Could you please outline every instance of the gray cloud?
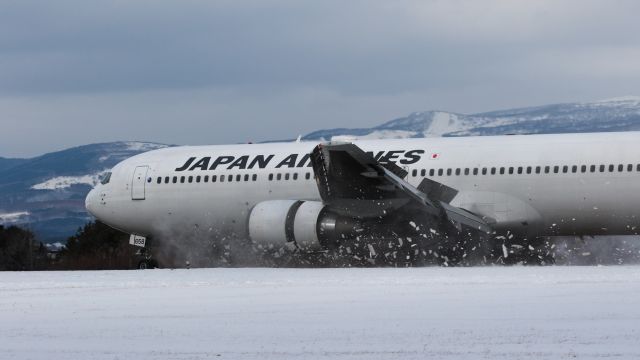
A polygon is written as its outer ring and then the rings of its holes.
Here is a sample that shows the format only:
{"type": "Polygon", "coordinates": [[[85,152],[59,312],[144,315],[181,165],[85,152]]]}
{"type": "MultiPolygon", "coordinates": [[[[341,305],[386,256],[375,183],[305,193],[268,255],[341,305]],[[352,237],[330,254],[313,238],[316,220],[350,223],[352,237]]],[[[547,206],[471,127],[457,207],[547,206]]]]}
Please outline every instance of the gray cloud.
{"type": "Polygon", "coordinates": [[[472,112],[553,102],[580,101],[640,93],[640,25],[636,19],[640,6],[637,1],[458,1],[324,1],[320,2],[280,1],[63,1],[47,2],[21,0],[0,2],[0,156],[26,156],[88,142],[130,139],[197,144],[285,138],[319,128],[339,126],[367,126],[414,111],[433,109],[472,112]]]}

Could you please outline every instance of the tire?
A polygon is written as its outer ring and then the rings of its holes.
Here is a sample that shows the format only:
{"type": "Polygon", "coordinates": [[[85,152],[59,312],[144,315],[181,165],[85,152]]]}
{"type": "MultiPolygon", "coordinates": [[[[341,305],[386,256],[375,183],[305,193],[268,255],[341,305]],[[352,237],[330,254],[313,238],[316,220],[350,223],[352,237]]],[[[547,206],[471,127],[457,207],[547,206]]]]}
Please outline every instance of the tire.
{"type": "Polygon", "coordinates": [[[146,260],[141,260],[138,264],[137,269],[142,270],[158,268],[158,262],[152,259],[144,259],[146,260]]]}

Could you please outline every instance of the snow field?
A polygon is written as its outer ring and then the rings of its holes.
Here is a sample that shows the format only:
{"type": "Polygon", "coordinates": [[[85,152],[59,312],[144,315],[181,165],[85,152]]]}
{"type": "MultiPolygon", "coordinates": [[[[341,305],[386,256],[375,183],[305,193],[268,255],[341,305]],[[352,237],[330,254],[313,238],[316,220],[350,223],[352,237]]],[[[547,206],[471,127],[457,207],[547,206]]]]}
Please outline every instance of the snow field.
{"type": "Polygon", "coordinates": [[[559,267],[504,267],[385,269],[208,269],[128,271],[0,273],[0,359],[293,359],[303,358],[360,359],[475,359],[640,358],[640,267],[559,267]]]}

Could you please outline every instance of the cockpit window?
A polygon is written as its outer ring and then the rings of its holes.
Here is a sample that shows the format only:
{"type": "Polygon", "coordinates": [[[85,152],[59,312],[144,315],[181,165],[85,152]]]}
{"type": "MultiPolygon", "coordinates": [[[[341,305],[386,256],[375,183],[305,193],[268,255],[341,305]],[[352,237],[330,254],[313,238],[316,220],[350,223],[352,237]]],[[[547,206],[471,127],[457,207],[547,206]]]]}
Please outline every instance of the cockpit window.
{"type": "Polygon", "coordinates": [[[104,185],[109,183],[110,179],[112,173],[110,172],[106,172],[101,178],[100,182],[104,185]]]}

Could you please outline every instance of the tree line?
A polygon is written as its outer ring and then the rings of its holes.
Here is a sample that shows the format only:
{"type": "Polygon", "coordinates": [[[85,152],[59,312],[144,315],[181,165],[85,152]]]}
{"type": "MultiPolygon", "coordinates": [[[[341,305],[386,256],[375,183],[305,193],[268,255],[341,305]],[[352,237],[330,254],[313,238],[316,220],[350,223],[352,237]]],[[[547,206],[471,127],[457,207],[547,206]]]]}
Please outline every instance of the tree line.
{"type": "Polygon", "coordinates": [[[35,235],[29,230],[15,225],[7,226],[0,225],[0,271],[49,270],[86,270],[129,269],[137,267],[136,248],[128,245],[128,235],[105,225],[97,220],[86,224],[67,240],[66,247],[57,252],[49,251],[45,245],[36,239],[35,235]]]}

